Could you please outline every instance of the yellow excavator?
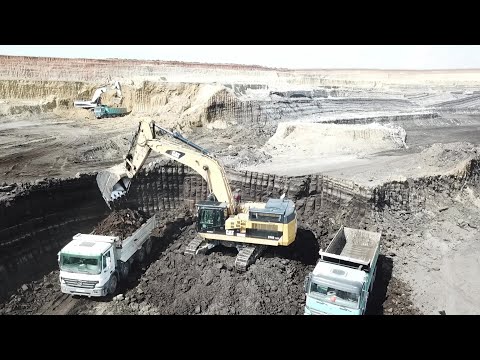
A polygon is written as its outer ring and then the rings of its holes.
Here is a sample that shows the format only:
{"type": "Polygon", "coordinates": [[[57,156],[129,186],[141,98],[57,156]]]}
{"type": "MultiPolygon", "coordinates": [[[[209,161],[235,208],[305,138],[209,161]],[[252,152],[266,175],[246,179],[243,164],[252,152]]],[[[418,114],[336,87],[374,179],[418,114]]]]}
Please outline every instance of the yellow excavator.
{"type": "Polygon", "coordinates": [[[217,245],[236,247],[238,252],[235,262],[235,269],[243,273],[255,261],[268,246],[287,246],[295,241],[297,229],[297,220],[294,201],[283,198],[269,199],[266,203],[252,202],[241,203],[238,195],[234,197],[224,169],[219,160],[211,153],[190,141],[175,131],[170,131],[159,126],[152,120],[141,120],[137,131],[132,140],[131,146],[122,163],[111,168],[98,173],[96,180],[102,195],[109,207],[117,200],[128,192],[132,179],[142,167],[152,150],[189,167],[201,175],[207,184],[209,192],[208,198],[195,204],[197,211],[197,235],[187,246],[185,254],[194,255],[205,252],[217,245]]]}

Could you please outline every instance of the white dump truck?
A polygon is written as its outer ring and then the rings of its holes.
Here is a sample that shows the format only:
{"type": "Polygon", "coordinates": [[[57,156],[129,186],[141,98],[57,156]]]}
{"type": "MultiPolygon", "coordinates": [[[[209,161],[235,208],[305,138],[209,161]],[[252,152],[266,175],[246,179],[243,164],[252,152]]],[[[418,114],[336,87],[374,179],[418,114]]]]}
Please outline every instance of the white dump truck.
{"type": "Polygon", "coordinates": [[[376,274],[380,245],[381,233],[349,228],[342,226],[325,251],[319,250],[320,257],[313,271],[305,277],[304,289],[306,296],[305,315],[364,315],[366,310],[369,294],[372,290],[376,274]]]}
{"type": "Polygon", "coordinates": [[[157,227],[157,220],[155,214],[143,224],[130,236],[122,240],[117,236],[108,236],[78,233],[73,238],[58,254],[58,259],[60,270],[60,277],[61,291],[67,294],[99,297],[114,293],[117,287],[118,281],[127,277],[134,261],[141,263],[150,252],[152,248],[151,232],[157,227]]]}

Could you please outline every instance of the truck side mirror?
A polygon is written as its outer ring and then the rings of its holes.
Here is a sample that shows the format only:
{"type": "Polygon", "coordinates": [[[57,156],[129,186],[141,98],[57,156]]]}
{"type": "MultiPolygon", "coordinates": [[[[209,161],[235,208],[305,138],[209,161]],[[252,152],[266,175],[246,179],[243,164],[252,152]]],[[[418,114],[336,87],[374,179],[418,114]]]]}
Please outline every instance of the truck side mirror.
{"type": "Polygon", "coordinates": [[[309,286],[311,281],[311,274],[309,274],[305,277],[304,284],[304,293],[308,293],[309,286]]]}

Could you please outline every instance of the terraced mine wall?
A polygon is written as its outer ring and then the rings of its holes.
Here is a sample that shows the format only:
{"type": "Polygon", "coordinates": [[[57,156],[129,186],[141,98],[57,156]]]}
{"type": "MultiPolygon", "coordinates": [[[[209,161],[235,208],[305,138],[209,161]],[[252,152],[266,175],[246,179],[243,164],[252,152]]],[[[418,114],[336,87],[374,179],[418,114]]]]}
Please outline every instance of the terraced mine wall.
{"type": "MultiPolygon", "coordinates": [[[[262,123],[280,120],[286,118],[290,119],[343,110],[362,111],[366,101],[373,110],[399,109],[407,105],[412,106],[407,100],[385,99],[379,101],[371,101],[363,99],[350,100],[334,99],[326,99],[327,96],[345,96],[342,90],[328,88],[312,91],[281,92],[273,99],[249,100],[247,94],[249,90],[262,91],[267,95],[266,85],[246,84],[227,85],[231,90],[220,87],[213,89],[203,84],[195,83],[189,84],[183,83],[142,81],[134,84],[128,83],[122,84],[122,106],[136,114],[159,115],[163,118],[173,116],[179,124],[199,126],[218,120],[242,124],[249,123],[262,123]]],[[[48,112],[57,109],[72,109],[74,100],[90,100],[95,90],[104,83],[97,82],[18,80],[0,80],[0,99],[13,101],[0,115],[16,114],[26,112],[35,113],[48,112]]],[[[106,105],[112,100],[112,92],[107,92],[101,98],[106,105]]]]}
{"type": "MultiPolygon", "coordinates": [[[[364,188],[350,181],[340,181],[327,176],[317,175],[298,177],[284,177],[252,172],[227,171],[233,190],[240,189],[243,201],[264,201],[271,197],[277,197],[284,193],[296,202],[299,224],[316,234],[334,231],[341,225],[365,228],[372,224],[375,215],[387,211],[415,212],[424,210],[426,202],[433,200],[436,195],[444,192],[455,193],[467,184],[477,184],[480,178],[479,160],[472,160],[459,175],[429,177],[401,182],[391,182],[375,188],[364,188]]],[[[56,268],[56,253],[78,232],[89,232],[109,211],[99,192],[93,175],[85,175],[77,179],[54,180],[29,187],[14,198],[0,200],[0,298],[8,295],[9,291],[56,268]]],[[[168,212],[187,207],[193,210],[195,203],[207,197],[207,184],[200,176],[184,166],[168,164],[157,164],[144,170],[132,181],[131,190],[118,206],[142,210],[150,214],[164,211],[168,212]]]]}
{"type": "MultiPolygon", "coordinates": [[[[277,121],[285,117],[295,118],[317,114],[325,110],[325,104],[319,102],[318,98],[292,98],[287,96],[277,101],[242,100],[241,96],[249,89],[262,89],[266,86],[254,85],[232,85],[236,94],[220,86],[213,88],[203,84],[194,83],[190,84],[182,83],[141,81],[133,85],[122,83],[122,106],[135,114],[158,115],[166,119],[172,116],[179,125],[203,126],[207,123],[219,120],[240,123],[259,123],[267,121],[277,121]]],[[[0,80],[0,98],[11,102],[8,107],[0,111],[0,115],[7,115],[23,113],[36,113],[72,109],[74,100],[90,100],[95,90],[100,86],[105,84],[98,82],[14,80],[0,80]]],[[[106,104],[111,103],[113,92],[107,92],[102,97],[102,102],[106,104]]]]}
{"type": "Polygon", "coordinates": [[[468,184],[475,185],[479,183],[480,177],[480,161],[476,158],[468,162],[463,170],[457,174],[453,175],[443,175],[424,177],[416,179],[408,179],[402,182],[396,181],[386,183],[372,190],[372,203],[375,211],[380,212],[388,210],[411,212],[423,211],[427,202],[434,202],[436,194],[453,194],[459,191],[468,184]]]}
{"type": "MultiPolygon", "coordinates": [[[[34,113],[51,111],[57,108],[62,109],[73,108],[73,100],[90,100],[96,89],[105,84],[100,82],[56,81],[12,80],[0,80],[0,99],[14,100],[14,102],[23,101],[33,101],[29,108],[24,107],[28,105],[12,105],[11,113],[20,113],[24,111],[29,111],[34,113]]],[[[135,85],[122,84],[122,106],[126,107],[131,111],[148,113],[157,111],[169,103],[167,108],[176,112],[182,112],[190,107],[190,98],[194,99],[200,88],[200,84],[155,83],[144,81],[135,85]]],[[[102,101],[108,105],[114,92],[110,91],[102,95],[102,101]]]]}
{"type": "MultiPolygon", "coordinates": [[[[408,106],[410,108],[414,107],[410,101],[399,99],[338,99],[332,98],[326,99],[320,93],[310,98],[300,98],[284,93],[278,95],[285,96],[269,100],[250,100],[237,97],[226,91],[219,91],[210,98],[205,109],[205,117],[207,122],[212,122],[218,120],[242,124],[257,123],[262,123],[284,119],[291,119],[311,116],[318,114],[324,114],[349,111],[363,111],[367,104],[370,111],[400,110],[408,106]]],[[[354,125],[354,120],[346,121],[354,125]]],[[[336,95],[336,91],[331,92],[336,95]]],[[[426,116],[430,118],[431,114],[426,116]]]]}

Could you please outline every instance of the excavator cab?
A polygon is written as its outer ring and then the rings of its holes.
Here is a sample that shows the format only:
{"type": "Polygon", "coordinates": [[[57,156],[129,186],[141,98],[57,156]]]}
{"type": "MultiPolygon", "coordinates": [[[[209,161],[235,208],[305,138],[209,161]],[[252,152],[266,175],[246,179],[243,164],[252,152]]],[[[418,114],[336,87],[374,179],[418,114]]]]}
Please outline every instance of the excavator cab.
{"type": "Polygon", "coordinates": [[[211,233],[220,232],[225,233],[225,221],[228,216],[226,203],[224,203],[213,201],[202,201],[197,204],[197,231],[200,232],[211,233]]]}

